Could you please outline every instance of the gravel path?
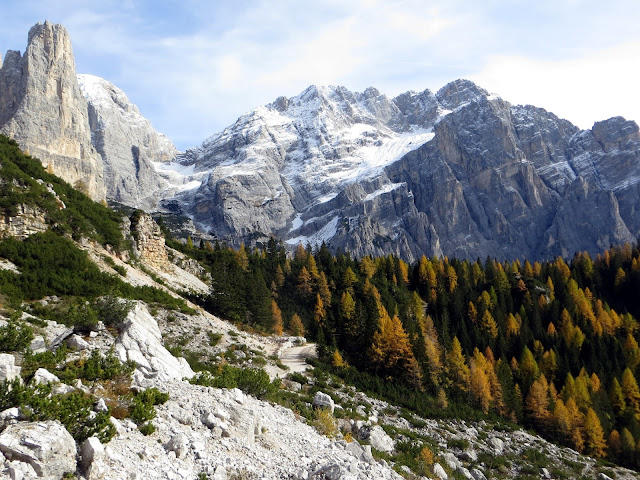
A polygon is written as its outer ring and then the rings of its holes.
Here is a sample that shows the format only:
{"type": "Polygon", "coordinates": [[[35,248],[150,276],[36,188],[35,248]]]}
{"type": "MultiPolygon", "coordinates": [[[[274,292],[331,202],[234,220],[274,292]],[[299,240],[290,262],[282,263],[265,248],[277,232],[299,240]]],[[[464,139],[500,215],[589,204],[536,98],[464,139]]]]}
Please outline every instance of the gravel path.
{"type": "Polygon", "coordinates": [[[284,350],[280,357],[280,361],[285,365],[288,366],[291,372],[304,372],[308,366],[304,359],[316,356],[316,344],[312,343],[301,346],[288,348],[284,350]]]}

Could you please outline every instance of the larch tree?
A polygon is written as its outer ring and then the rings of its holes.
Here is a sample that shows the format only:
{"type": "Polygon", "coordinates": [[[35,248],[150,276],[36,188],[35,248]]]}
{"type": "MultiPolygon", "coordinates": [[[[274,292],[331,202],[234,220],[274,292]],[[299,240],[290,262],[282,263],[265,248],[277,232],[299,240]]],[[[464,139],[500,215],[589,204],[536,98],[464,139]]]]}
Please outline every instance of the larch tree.
{"type": "Polygon", "coordinates": [[[629,368],[626,368],[623,373],[621,382],[621,386],[627,405],[633,408],[635,413],[636,419],[640,420],[640,391],[636,380],[632,372],[629,368]]]}
{"type": "Polygon", "coordinates": [[[449,388],[462,392],[467,392],[470,379],[470,371],[465,361],[460,342],[456,336],[453,339],[451,348],[446,356],[445,369],[446,367],[447,376],[446,376],[449,388]]]}
{"type": "Polygon", "coordinates": [[[603,429],[599,418],[593,409],[589,408],[586,413],[584,426],[585,436],[585,451],[589,454],[600,459],[606,455],[606,443],[603,429]]]}
{"type": "Polygon", "coordinates": [[[283,333],[283,320],[281,311],[277,304],[275,300],[272,300],[273,329],[273,333],[278,336],[281,336],[283,333]]]}
{"type": "Polygon", "coordinates": [[[370,358],[373,364],[385,373],[400,378],[404,378],[414,385],[419,386],[421,378],[421,374],[416,360],[414,356],[408,335],[404,330],[398,316],[390,317],[385,309],[382,305],[380,311],[379,327],[373,337],[373,343],[370,348],[370,358]]]}
{"type": "Polygon", "coordinates": [[[493,399],[490,382],[486,370],[487,361],[483,354],[476,348],[470,362],[470,375],[469,390],[473,398],[483,411],[486,415],[487,414],[491,405],[492,405],[493,399]]]}
{"type": "Polygon", "coordinates": [[[298,314],[294,313],[289,323],[289,329],[293,336],[304,336],[305,332],[304,326],[302,320],[298,314]]]}

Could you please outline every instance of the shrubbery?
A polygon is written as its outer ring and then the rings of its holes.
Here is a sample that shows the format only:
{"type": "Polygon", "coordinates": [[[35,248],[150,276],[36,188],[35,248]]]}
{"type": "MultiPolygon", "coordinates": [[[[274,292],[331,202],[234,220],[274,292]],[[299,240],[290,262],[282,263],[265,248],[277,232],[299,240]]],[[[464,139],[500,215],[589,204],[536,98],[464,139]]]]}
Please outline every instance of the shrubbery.
{"type": "Polygon", "coordinates": [[[22,413],[26,415],[29,421],[57,420],[61,422],[77,442],[80,443],[89,437],[96,436],[104,443],[109,441],[116,433],[115,428],[110,421],[110,416],[108,412],[93,413],[94,397],[80,392],[74,392],[63,395],[52,395],[51,385],[26,386],[17,379],[11,382],[4,381],[0,383],[0,409],[4,410],[12,407],[21,407],[22,413]]]}
{"type": "Polygon", "coordinates": [[[212,373],[208,372],[201,372],[190,381],[194,384],[208,386],[218,388],[228,388],[226,389],[238,388],[248,394],[261,399],[275,392],[280,384],[278,379],[271,382],[267,373],[261,369],[246,369],[225,365],[216,372],[212,373]]]}
{"type": "Polygon", "coordinates": [[[27,325],[22,324],[12,319],[4,326],[0,327],[0,351],[5,352],[22,351],[29,345],[34,336],[32,328],[27,325]]]}

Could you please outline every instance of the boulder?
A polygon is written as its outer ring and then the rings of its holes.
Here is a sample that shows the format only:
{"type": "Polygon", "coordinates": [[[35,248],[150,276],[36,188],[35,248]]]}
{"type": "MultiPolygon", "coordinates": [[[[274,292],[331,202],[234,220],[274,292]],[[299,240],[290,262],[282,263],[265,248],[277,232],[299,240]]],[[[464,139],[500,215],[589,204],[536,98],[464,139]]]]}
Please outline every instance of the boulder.
{"type": "Polygon", "coordinates": [[[65,329],[52,340],[49,346],[49,350],[55,351],[58,347],[60,345],[68,338],[74,333],[74,328],[70,327],[65,329]]]}
{"type": "Polygon", "coordinates": [[[187,437],[184,433],[178,433],[172,437],[170,441],[165,445],[165,450],[174,452],[177,458],[181,458],[188,452],[189,448],[189,441],[187,437]]]}
{"type": "Polygon", "coordinates": [[[504,449],[504,443],[500,438],[496,437],[491,437],[487,440],[487,444],[494,449],[496,453],[501,454],[504,449]]]}
{"type": "Polygon", "coordinates": [[[31,381],[36,385],[46,384],[53,383],[59,383],[60,381],[58,377],[47,370],[43,368],[39,368],[35,373],[31,381]]]}
{"type": "Polygon", "coordinates": [[[486,477],[482,471],[476,468],[475,468],[471,470],[471,474],[474,480],[486,480],[486,477]]]}
{"type": "Polygon", "coordinates": [[[370,427],[369,434],[369,440],[372,447],[379,451],[389,453],[394,450],[394,442],[392,438],[383,430],[381,426],[376,426],[370,427]]]}
{"type": "Polygon", "coordinates": [[[52,480],[58,480],[66,473],[76,471],[76,445],[74,439],[60,422],[56,421],[19,423],[7,426],[0,436],[0,450],[9,461],[17,461],[29,464],[40,478],[52,480]]]}
{"type": "Polygon", "coordinates": [[[21,367],[15,365],[15,357],[10,354],[2,353],[0,356],[0,381],[10,381],[16,378],[20,378],[21,367]]]}
{"type": "Polygon", "coordinates": [[[101,460],[104,455],[104,447],[98,438],[94,437],[90,437],[84,441],[81,448],[82,468],[85,473],[85,477],[90,480],[97,476],[92,474],[94,462],[101,460]]]}
{"type": "Polygon", "coordinates": [[[79,351],[86,350],[90,348],[90,344],[78,335],[74,334],[68,338],[66,342],[68,347],[72,350],[79,351]]]}
{"type": "Polygon", "coordinates": [[[444,469],[439,463],[435,463],[433,467],[434,476],[441,480],[448,480],[448,476],[444,469]]]}
{"type": "Polygon", "coordinates": [[[322,392],[317,392],[314,397],[312,404],[314,408],[328,408],[333,414],[335,406],[333,399],[329,395],[322,392]]]}
{"type": "Polygon", "coordinates": [[[34,339],[30,342],[29,349],[34,353],[41,353],[45,351],[46,351],[46,345],[44,337],[40,335],[34,337],[34,339]]]}
{"type": "Polygon", "coordinates": [[[94,406],[94,411],[99,412],[107,412],[109,409],[104,399],[100,398],[96,403],[94,406]]]}
{"type": "Polygon", "coordinates": [[[163,346],[161,333],[158,324],[143,304],[138,303],[125,319],[122,330],[115,343],[115,352],[121,362],[133,361],[145,377],[163,381],[193,377],[194,373],[185,360],[176,358],[163,346]]]}

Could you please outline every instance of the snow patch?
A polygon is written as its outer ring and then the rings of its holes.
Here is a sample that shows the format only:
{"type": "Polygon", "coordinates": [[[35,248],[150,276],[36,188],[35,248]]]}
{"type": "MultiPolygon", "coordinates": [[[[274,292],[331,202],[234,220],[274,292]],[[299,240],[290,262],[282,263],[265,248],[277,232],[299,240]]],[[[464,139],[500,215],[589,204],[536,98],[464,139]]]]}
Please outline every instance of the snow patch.
{"type": "Polygon", "coordinates": [[[390,192],[406,184],[404,182],[400,183],[396,183],[384,185],[382,188],[375,191],[367,195],[364,199],[365,202],[370,201],[379,196],[390,192]]]}
{"type": "Polygon", "coordinates": [[[323,242],[327,243],[332,238],[336,235],[339,216],[336,215],[322,228],[311,236],[305,236],[303,235],[292,238],[285,241],[288,245],[296,245],[301,243],[305,246],[308,242],[313,247],[319,247],[323,242]]]}

